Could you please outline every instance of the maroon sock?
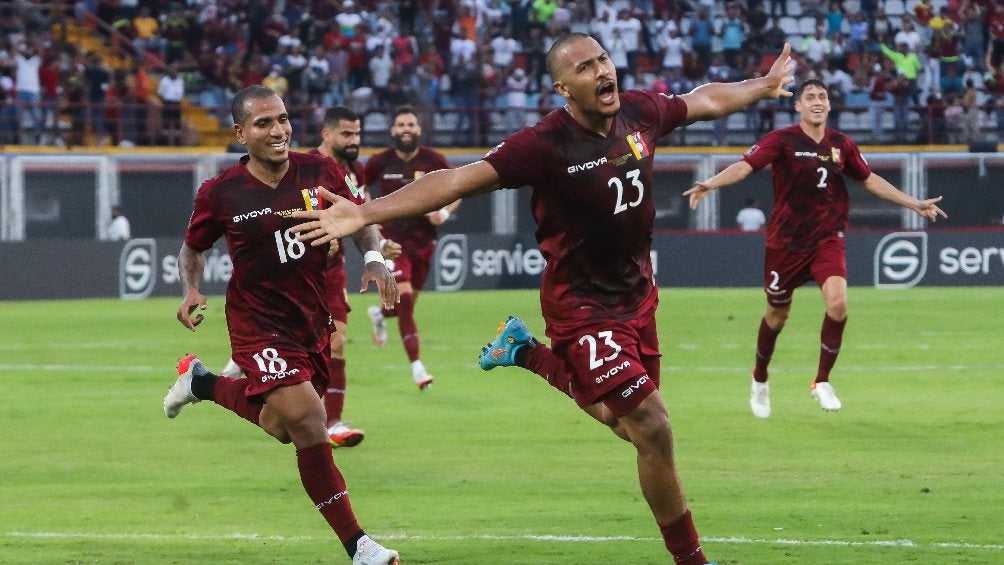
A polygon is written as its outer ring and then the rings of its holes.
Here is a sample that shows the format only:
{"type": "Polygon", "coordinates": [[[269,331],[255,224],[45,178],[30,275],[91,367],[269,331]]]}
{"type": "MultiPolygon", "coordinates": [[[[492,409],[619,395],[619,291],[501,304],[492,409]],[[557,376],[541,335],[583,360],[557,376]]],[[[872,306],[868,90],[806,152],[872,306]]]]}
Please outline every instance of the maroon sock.
{"type": "Polygon", "coordinates": [[[660,530],[666,546],[672,555],[677,565],[704,565],[709,562],[702,550],[697,532],[692,519],[691,513],[688,509],[684,514],[669,525],[660,525],[660,530]]]}
{"type": "Polygon", "coordinates": [[[829,374],[838,357],[842,342],[842,337],[847,319],[837,322],[825,314],[821,330],[821,345],[818,370],[815,382],[828,382],[829,378],[829,374]]]}
{"type": "Polygon", "coordinates": [[[758,333],[755,365],[753,376],[757,382],[767,382],[768,378],[768,372],[767,368],[772,357],[780,330],[775,330],[770,328],[765,319],[762,318],[758,333]]]}
{"type": "Polygon", "coordinates": [[[323,400],[327,417],[327,425],[329,426],[335,422],[341,420],[344,403],[346,384],[345,363],[345,359],[338,359],[329,357],[327,361],[329,380],[325,395],[323,400]]]}
{"type": "Polygon", "coordinates": [[[326,442],[296,451],[299,471],[304,490],[343,544],[350,540],[362,531],[353,513],[344,479],[335,465],[330,447],[326,442]]]}
{"type": "Polygon", "coordinates": [[[410,293],[405,293],[400,296],[400,300],[397,306],[397,311],[400,336],[410,363],[420,359],[419,350],[419,337],[417,328],[414,317],[414,294],[410,293]]]}
{"type": "Polygon", "coordinates": [[[256,425],[260,427],[259,418],[264,404],[249,401],[245,393],[247,378],[233,378],[219,377],[216,382],[213,391],[213,398],[214,402],[256,425]]]}
{"type": "Polygon", "coordinates": [[[529,350],[524,357],[523,367],[540,376],[552,386],[567,395],[571,396],[569,391],[570,375],[563,360],[556,355],[551,348],[539,342],[529,350]]]}

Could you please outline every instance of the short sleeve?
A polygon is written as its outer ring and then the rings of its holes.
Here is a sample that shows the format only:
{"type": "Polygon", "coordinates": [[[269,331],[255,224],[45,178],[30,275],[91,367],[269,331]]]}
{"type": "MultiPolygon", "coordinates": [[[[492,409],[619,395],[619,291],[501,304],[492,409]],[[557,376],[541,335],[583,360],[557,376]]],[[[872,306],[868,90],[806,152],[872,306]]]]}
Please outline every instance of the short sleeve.
{"type": "Polygon", "coordinates": [[[856,144],[848,138],[845,137],[843,143],[845,156],[844,171],[845,175],[856,181],[861,182],[868,178],[872,172],[856,144]]]}
{"type": "Polygon", "coordinates": [[[185,244],[190,248],[199,252],[208,250],[224,234],[225,226],[215,217],[213,201],[205,183],[197,193],[194,203],[192,215],[185,234],[185,244]]]}
{"type": "Polygon", "coordinates": [[[742,159],[752,166],[754,171],[758,171],[767,165],[773,162],[781,155],[782,143],[781,137],[774,132],[770,132],[757,143],[752,146],[743,154],[742,159]]]}
{"type": "Polygon", "coordinates": [[[686,103],[683,99],[675,95],[661,94],[652,94],[657,108],[659,124],[658,137],[662,137],[677,128],[685,125],[688,111],[686,103]]]}
{"type": "Polygon", "coordinates": [[[329,160],[322,166],[320,184],[332,192],[349,200],[358,205],[365,203],[364,193],[361,186],[356,186],[349,175],[337,164],[333,161],[329,160]]]}
{"type": "Polygon", "coordinates": [[[363,168],[363,174],[369,187],[372,199],[384,195],[375,193],[375,189],[379,189],[380,183],[374,181],[379,175],[379,154],[370,157],[363,168]]]}
{"type": "Polygon", "coordinates": [[[531,128],[525,128],[512,134],[488,153],[484,158],[496,171],[500,180],[500,186],[507,188],[515,188],[530,185],[539,180],[545,168],[540,163],[547,151],[540,146],[539,139],[535,131],[531,128]]]}

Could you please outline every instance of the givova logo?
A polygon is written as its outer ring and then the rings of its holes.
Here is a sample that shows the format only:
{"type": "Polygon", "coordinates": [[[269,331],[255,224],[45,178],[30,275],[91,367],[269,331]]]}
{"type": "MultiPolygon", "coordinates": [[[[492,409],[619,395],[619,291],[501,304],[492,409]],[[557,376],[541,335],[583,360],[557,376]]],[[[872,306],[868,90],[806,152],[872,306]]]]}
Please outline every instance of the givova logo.
{"type": "Polygon", "coordinates": [[[144,299],[151,295],[156,283],[156,261],[157,253],[155,240],[147,238],[131,239],[124,246],[120,256],[119,286],[120,298],[125,299],[144,299]]]}
{"type": "Polygon", "coordinates": [[[439,239],[436,250],[435,289],[447,291],[461,289],[466,281],[468,264],[467,260],[468,240],[465,234],[449,234],[439,239]]]}
{"type": "Polygon", "coordinates": [[[884,236],[877,245],[874,256],[874,287],[879,288],[909,288],[918,284],[926,274],[928,262],[928,234],[924,232],[896,232],[884,236]]]}

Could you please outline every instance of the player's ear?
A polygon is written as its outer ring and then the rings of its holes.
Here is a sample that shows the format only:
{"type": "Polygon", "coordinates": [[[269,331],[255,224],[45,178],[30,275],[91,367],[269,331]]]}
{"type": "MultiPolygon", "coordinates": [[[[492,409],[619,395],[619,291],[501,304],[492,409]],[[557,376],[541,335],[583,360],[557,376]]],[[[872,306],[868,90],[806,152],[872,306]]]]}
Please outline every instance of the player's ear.
{"type": "Polygon", "coordinates": [[[242,128],[239,124],[234,124],[233,129],[235,138],[239,144],[246,145],[246,139],[244,136],[242,128]]]}
{"type": "Polygon", "coordinates": [[[569,91],[562,81],[557,81],[553,83],[553,87],[554,91],[564,98],[569,99],[571,96],[569,91]]]}

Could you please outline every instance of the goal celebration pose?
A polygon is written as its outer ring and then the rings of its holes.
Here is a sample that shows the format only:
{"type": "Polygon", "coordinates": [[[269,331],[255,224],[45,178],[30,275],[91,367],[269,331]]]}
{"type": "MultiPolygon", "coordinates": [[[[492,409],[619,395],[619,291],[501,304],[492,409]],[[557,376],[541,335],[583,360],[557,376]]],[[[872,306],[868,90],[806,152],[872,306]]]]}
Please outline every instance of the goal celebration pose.
{"type": "Polygon", "coordinates": [[[547,54],[547,65],[556,92],[567,100],[567,105],[544,116],[537,124],[512,134],[479,162],[455,169],[431,173],[385,197],[357,206],[324,190],[320,194],[334,203],[329,209],[294,213],[307,221],[294,228],[315,246],[357,230],[362,226],[429,212],[461,198],[502,188],[531,187],[537,240],[547,263],[541,284],[540,301],[551,346],[537,342],[519,319],[510,318],[480,358],[482,368],[519,365],[543,376],[587,412],[634,446],[641,489],[675,563],[685,565],[707,564],[684,494],[676,466],[668,412],[658,389],[660,353],[655,318],[659,292],[653,281],[650,253],[654,214],[652,173],[655,143],[672,130],[693,121],[714,119],[742,109],[757,100],[784,95],[792,66],[788,44],[765,77],[732,84],[711,83],[679,97],[640,91],[618,92],[615,68],[603,46],[586,34],[574,33],[559,37],[547,54]]]}
{"type": "Polygon", "coordinates": [[[830,107],[827,86],[814,78],[802,83],[796,92],[795,107],[801,118],[798,124],[771,132],[749,149],[741,160],[685,192],[692,209],[713,190],[737,183],[756,170],[771,164],[775,202],[768,226],[764,270],[767,307],[758,332],[750,405],[755,417],[768,418],[771,412],[767,370],[777,339],[789,315],[794,290],[812,279],[820,286],[825,304],[825,312],[822,324],[818,370],[811,386],[811,394],[825,411],[839,410],[842,405],[828,379],[839,353],[847,317],[847,275],[844,235],[848,222],[849,200],[844,177],[858,181],[872,194],[913,211],[931,221],[947,216],[937,205],[942,196],[921,201],[902,192],[871,170],[854,142],[842,132],[826,127],[830,107]]]}

